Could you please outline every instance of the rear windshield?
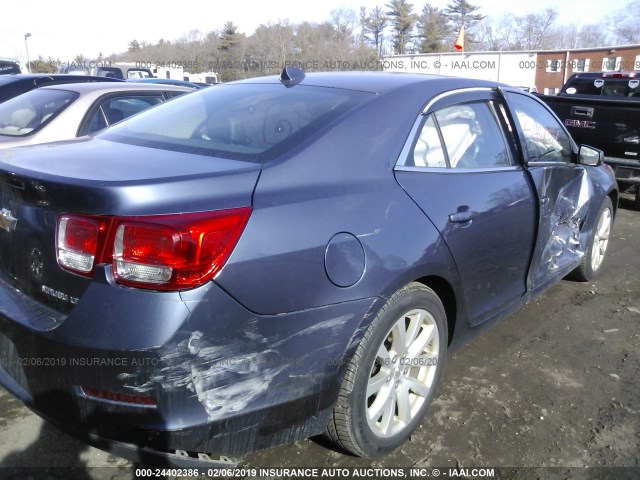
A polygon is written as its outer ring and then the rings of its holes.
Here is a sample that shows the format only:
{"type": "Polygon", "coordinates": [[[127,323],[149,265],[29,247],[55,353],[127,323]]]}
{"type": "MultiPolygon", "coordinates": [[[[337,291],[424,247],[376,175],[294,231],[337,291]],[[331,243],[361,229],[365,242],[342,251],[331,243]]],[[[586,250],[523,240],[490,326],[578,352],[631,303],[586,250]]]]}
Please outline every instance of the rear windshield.
{"type": "Polygon", "coordinates": [[[563,93],[570,94],[578,94],[622,97],[640,97],[640,80],[637,78],[578,78],[571,81],[565,88],[563,93]]]}
{"type": "Polygon", "coordinates": [[[0,104],[0,135],[17,137],[29,135],[47,124],[78,97],[77,93],[64,90],[46,89],[34,89],[0,104]]]}
{"type": "Polygon", "coordinates": [[[111,78],[120,79],[124,79],[122,72],[119,68],[111,67],[99,67],[96,74],[97,76],[111,78]]]}
{"type": "Polygon", "coordinates": [[[240,84],[221,85],[197,91],[158,106],[106,131],[98,136],[109,140],[155,148],[263,163],[279,155],[301,143],[342,114],[369,98],[371,94],[347,90],[299,85],[289,88],[279,84],[240,84]]]}
{"type": "Polygon", "coordinates": [[[152,76],[150,70],[146,69],[141,69],[129,68],[127,71],[127,77],[128,79],[137,78],[151,78],[152,76]]]}

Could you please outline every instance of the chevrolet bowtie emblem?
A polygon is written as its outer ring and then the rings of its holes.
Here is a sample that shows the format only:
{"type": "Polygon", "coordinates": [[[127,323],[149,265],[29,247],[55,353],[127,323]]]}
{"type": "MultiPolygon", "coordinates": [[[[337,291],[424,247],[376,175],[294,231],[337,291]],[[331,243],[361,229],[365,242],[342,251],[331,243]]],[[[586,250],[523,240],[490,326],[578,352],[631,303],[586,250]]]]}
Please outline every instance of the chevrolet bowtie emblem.
{"type": "Polygon", "coordinates": [[[18,220],[17,218],[13,217],[11,211],[3,208],[0,212],[0,228],[8,232],[15,230],[18,220]]]}

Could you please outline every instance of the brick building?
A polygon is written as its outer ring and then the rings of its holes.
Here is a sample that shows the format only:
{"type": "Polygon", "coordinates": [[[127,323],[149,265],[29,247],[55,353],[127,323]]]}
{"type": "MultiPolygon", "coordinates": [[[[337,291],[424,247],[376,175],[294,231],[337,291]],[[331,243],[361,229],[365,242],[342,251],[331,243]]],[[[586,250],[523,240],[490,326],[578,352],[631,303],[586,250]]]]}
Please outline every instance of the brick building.
{"type": "Polygon", "coordinates": [[[388,56],[383,59],[383,68],[388,71],[405,71],[475,78],[505,83],[530,88],[535,86],[540,93],[553,94],[558,92],[571,74],[579,72],[640,71],[640,45],[626,45],[596,48],[544,51],[480,52],[454,52],[388,56]]]}
{"type": "Polygon", "coordinates": [[[540,92],[553,94],[558,92],[572,73],[591,72],[625,71],[640,70],[640,45],[627,46],[548,51],[537,52],[536,73],[535,83],[540,92]]]}

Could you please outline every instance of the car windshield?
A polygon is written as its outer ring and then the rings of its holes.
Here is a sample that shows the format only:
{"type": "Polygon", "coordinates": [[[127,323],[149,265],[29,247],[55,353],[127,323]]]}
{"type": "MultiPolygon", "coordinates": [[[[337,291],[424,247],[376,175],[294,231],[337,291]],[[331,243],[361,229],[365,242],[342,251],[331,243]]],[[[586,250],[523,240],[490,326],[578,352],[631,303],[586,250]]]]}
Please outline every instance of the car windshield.
{"type": "Polygon", "coordinates": [[[26,136],[43,127],[77,98],[78,94],[70,91],[51,89],[34,89],[0,104],[0,135],[11,136],[26,136]]]}
{"type": "Polygon", "coordinates": [[[299,85],[289,88],[279,84],[239,84],[222,85],[198,91],[173,100],[141,114],[100,134],[101,138],[119,142],[182,152],[263,163],[298,145],[342,114],[369,98],[371,94],[349,90],[299,85]]]}

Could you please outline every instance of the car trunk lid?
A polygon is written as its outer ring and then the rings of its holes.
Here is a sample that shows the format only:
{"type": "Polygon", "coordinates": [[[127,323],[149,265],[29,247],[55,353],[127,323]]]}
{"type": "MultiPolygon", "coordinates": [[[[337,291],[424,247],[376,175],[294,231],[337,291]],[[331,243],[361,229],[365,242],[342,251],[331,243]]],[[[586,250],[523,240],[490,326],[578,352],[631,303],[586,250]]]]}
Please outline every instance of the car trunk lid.
{"type": "Polygon", "coordinates": [[[69,312],[79,300],[91,279],[60,269],[56,259],[56,229],[59,217],[64,214],[102,216],[147,216],[214,211],[250,206],[253,192],[260,172],[260,165],[247,162],[195,155],[122,144],[96,139],[79,140],[0,152],[0,274],[4,280],[31,297],[62,312],[69,312]]]}

